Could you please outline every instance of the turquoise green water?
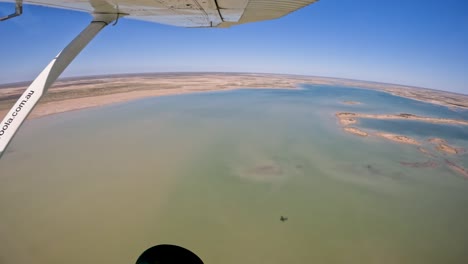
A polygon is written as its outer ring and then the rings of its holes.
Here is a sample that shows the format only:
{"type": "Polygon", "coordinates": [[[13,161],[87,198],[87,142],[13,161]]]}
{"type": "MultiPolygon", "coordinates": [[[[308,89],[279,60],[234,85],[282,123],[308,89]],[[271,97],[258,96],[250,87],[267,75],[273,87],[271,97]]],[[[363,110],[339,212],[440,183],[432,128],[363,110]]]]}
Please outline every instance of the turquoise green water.
{"type": "MultiPolygon", "coordinates": [[[[395,113],[406,112],[426,115],[468,119],[467,112],[452,110],[372,91],[346,88],[313,86],[300,91],[278,90],[250,90],[153,98],[105,107],[55,115],[31,121],[24,127],[0,162],[0,263],[133,263],[141,252],[154,245],[165,243],[181,245],[195,252],[207,263],[468,263],[468,181],[441,164],[436,168],[410,168],[400,165],[400,161],[421,162],[428,159],[414,147],[372,138],[362,138],[343,133],[333,114],[338,111],[395,113]],[[343,105],[342,100],[361,101],[362,105],[353,106],[343,105]],[[279,221],[281,214],[290,218],[285,223],[279,221]]],[[[445,127],[436,135],[468,148],[468,138],[445,127]]],[[[445,156],[467,167],[467,155],[445,156]]],[[[365,123],[368,129],[384,129],[386,124],[365,123]]],[[[423,138],[427,136],[414,127],[412,135],[423,138]]]]}

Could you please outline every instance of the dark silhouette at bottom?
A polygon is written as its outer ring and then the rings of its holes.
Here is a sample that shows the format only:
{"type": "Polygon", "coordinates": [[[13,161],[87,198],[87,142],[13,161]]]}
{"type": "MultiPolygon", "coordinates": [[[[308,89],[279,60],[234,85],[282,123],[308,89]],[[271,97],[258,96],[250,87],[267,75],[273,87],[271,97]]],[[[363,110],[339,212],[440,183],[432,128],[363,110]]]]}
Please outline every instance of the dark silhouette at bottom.
{"type": "Polygon", "coordinates": [[[203,264],[202,260],[196,255],[190,251],[186,249],[179,246],[162,244],[152,247],[148,249],[140,256],[136,262],[136,264],[203,264]]]}

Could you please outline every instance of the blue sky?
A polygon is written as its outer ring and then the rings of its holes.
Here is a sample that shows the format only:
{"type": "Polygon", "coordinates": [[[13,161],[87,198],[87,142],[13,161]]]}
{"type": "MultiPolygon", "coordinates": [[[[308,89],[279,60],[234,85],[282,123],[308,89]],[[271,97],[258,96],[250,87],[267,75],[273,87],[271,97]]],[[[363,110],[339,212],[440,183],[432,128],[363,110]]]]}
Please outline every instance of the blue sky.
{"type": "MultiPolygon", "coordinates": [[[[61,76],[75,76],[120,73],[191,71],[222,71],[287,73],[348,78],[411,85],[468,94],[468,0],[399,0],[387,1],[365,0],[322,0],[281,19],[243,25],[225,29],[186,29],[133,20],[121,19],[117,25],[105,28],[75,60],[61,76]]],[[[23,16],[0,23],[0,84],[33,79],[61,49],[65,47],[89,22],[92,17],[85,13],[35,6],[25,6],[23,16]]],[[[0,16],[14,9],[11,4],[0,3],[0,16]]]]}

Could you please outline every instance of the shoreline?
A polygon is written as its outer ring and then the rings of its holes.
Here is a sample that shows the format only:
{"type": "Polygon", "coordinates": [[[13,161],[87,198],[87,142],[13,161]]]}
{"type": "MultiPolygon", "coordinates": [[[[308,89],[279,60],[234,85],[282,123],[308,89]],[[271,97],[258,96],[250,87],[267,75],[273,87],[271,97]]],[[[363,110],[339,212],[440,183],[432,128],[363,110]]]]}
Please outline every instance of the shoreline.
{"type": "MultiPolygon", "coordinates": [[[[160,73],[156,74],[145,73],[141,74],[110,75],[83,77],[77,77],[58,80],[49,90],[48,94],[42,98],[37,107],[33,110],[28,119],[38,118],[49,115],[130,101],[150,97],[185,94],[197,92],[228,91],[240,89],[301,89],[300,85],[327,85],[344,86],[375,90],[411,99],[444,106],[450,108],[456,107],[462,109],[468,109],[468,95],[459,95],[453,93],[399,85],[378,83],[335,78],[277,74],[233,73],[160,73]]],[[[23,86],[17,84],[3,85],[0,91],[0,116],[3,118],[17,99],[26,88],[28,83],[24,81],[23,86]]],[[[357,104],[360,102],[346,101],[345,104],[357,104]]]]}
{"type": "MultiPolygon", "coordinates": [[[[188,91],[178,90],[167,92],[158,90],[152,91],[139,91],[123,93],[116,93],[107,95],[88,97],[76,98],[38,104],[30,114],[27,119],[37,119],[42,117],[74,111],[76,111],[93,108],[108,106],[115,104],[129,102],[141,99],[147,98],[177,95],[212,92],[236,90],[237,89],[223,89],[225,90],[202,91],[188,91]]],[[[0,110],[0,115],[6,115],[8,110],[0,110]]]]}
{"type": "MultiPolygon", "coordinates": [[[[211,73],[163,73],[159,74],[144,74],[104,76],[84,78],[72,78],[56,81],[32,112],[28,119],[36,118],[48,115],[124,102],[150,97],[185,94],[197,92],[204,92],[227,91],[241,89],[301,89],[300,85],[304,83],[310,83],[310,77],[289,76],[274,74],[233,74],[211,73]]],[[[3,86],[0,90],[0,116],[3,118],[28,86],[26,82],[23,87],[14,84],[10,87],[3,86]]],[[[319,79],[314,79],[313,84],[327,84],[319,79]]]]}

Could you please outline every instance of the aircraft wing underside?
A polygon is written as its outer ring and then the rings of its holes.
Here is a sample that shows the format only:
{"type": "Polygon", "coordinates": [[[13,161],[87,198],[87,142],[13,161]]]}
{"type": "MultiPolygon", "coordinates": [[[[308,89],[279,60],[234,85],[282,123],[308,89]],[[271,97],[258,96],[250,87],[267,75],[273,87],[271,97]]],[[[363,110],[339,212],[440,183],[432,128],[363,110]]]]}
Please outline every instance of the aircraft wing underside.
{"type": "MultiPolygon", "coordinates": [[[[119,13],[123,15],[127,18],[137,19],[175,26],[188,27],[228,27],[234,25],[258,21],[278,18],[286,15],[294,11],[319,0],[23,0],[25,4],[41,5],[52,7],[69,9],[86,12],[94,14],[99,13],[119,13]]],[[[15,0],[0,0],[7,2],[15,2],[15,0]]]]}

